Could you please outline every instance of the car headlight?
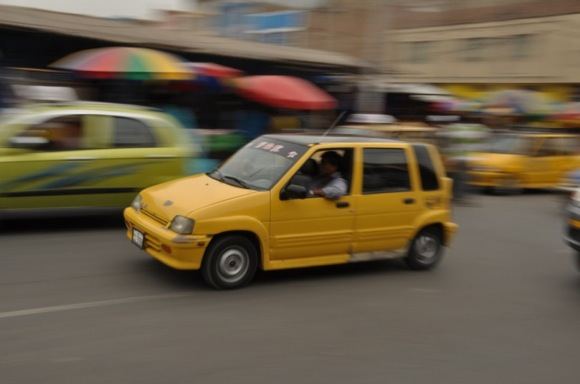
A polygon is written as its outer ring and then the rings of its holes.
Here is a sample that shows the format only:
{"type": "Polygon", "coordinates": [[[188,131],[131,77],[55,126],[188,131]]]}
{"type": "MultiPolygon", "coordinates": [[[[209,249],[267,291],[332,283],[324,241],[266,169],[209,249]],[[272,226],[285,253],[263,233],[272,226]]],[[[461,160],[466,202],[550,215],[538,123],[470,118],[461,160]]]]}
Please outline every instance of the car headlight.
{"type": "Polygon", "coordinates": [[[178,215],[173,218],[170,227],[171,230],[179,234],[186,235],[193,233],[194,224],[194,220],[183,216],[178,215]]]}
{"type": "Polygon", "coordinates": [[[131,207],[137,211],[138,213],[142,208],[142,199],[141,195],[137,195],[134,199],[131,204],[131,207]]]}

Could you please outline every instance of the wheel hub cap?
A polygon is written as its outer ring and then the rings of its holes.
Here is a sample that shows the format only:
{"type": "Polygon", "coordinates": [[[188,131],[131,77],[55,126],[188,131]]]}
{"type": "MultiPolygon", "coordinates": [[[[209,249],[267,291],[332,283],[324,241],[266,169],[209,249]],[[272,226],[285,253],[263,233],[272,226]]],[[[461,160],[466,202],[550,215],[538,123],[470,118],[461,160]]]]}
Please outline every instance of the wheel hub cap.
{"type": "Polygon", "coordinates": [[[237,248],[228,248],[220,257],[218,267],[218,271],[221,277],[226,281],[231,282],[235,282],[243,278],[249,267],[249,258],[247,254],[243,249],[237,248]]]}
{"type": "Polygon", "coordinates": [[[417,239],[416,246],[416,251],[418,258],[422,261],[426,262],[430,261],[436,257],[438,250],[438,245],[436,239],[429,235],[422,235],[417,239]]]}

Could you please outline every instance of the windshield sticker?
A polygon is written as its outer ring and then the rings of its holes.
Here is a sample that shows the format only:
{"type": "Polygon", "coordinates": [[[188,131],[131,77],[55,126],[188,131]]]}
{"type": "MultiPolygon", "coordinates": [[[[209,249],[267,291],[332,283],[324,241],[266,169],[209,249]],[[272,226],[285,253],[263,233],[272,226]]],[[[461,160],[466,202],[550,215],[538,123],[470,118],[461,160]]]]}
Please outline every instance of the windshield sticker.
{"type": "Polygon", "coordinates": [[[289,159],[294,159],[302,153],[304,153],[304,148],[298,145],[294,145],[289,143],[281,144],[276,142],[266,141],[257,141],[251,148],[262,150],[285,157],[289,159]]]}

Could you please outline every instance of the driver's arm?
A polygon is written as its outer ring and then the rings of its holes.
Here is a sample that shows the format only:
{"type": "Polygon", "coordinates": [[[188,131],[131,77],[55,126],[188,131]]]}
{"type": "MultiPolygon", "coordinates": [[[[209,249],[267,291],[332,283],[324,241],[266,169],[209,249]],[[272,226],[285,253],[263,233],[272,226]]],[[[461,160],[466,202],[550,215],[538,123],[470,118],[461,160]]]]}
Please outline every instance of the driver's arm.
{"type": "Polygon", "coordinates": [[[337,178],[332,180],[324,187],[318,190],[313,191],[318,195],[322,196],[328,199],[335,200],[339,199],[339,198],[347,193],[347,185],[346,181],[342,178],[337,178]]]}

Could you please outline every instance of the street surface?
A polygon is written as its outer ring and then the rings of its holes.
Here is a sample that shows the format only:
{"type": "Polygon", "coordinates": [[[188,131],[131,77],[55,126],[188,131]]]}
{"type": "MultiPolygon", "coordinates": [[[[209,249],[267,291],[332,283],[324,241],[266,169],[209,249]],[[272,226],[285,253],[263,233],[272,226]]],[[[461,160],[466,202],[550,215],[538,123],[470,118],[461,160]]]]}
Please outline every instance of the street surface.
{"type": "Polygon", "coordinates": [[[564,218],[554,195],[537,193],[520,196],[475,196],[476,206],[458,207],[454,212],[461,231],[439,268],[430,272],[411,272],[397,262],[377,262],[316,269],[260,273],[254,284],[242,290],[216,292],[205,287],[199,274],[169,270],[126,241],[120,216],[44,219],[31,226],[22,220],[5,222],[0,234],[0,383],[141,383],[463,383],[574,383],[579,381],[580,331],[580,277],[572,260],[572,252],[561,240],[564,218]]]}

